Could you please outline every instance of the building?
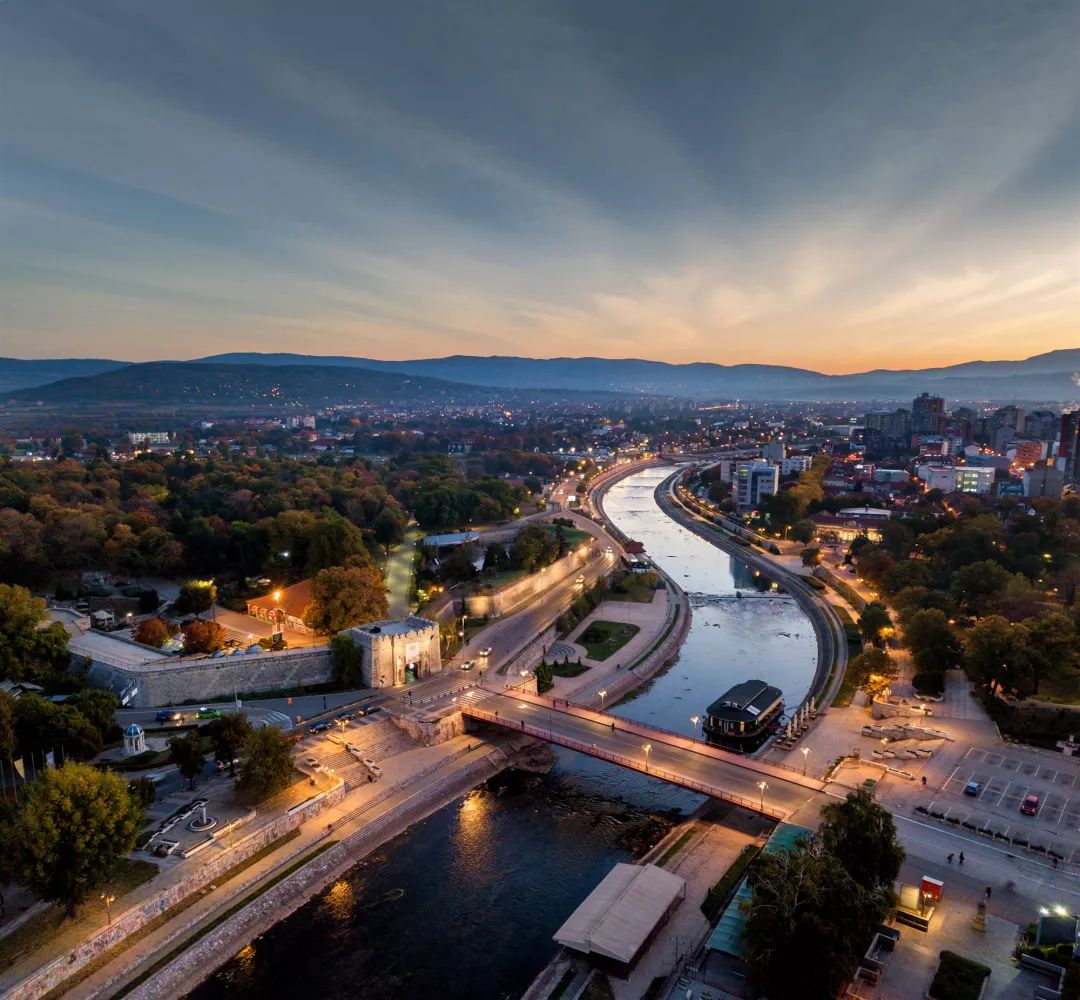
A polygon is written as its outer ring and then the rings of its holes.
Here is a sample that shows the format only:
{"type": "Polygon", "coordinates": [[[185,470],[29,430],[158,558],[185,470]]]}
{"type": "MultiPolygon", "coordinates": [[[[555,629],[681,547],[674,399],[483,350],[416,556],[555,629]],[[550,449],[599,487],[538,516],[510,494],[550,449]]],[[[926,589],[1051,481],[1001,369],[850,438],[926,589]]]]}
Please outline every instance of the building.
{"type": "Polygon", "coordinates": [[[1045,497],[1060,499],[1063,493],[1065,478],[1061,470],[1052,465],[1035,465],[1025,470],[1023,474],[1023,495],[1027,497],[1045,497]]]}
{"type": "Polygon", "coordinates": [[[440,672],[442,668],[441,660],[439,626],[437,622],[410,614],[408,618],[376,621],[348,629],[341,634],[348,635],[361,650],[361,674],[364,685],[370,687],[401,686],[440,672]]]}
{"type": "Polygon", "coordinates": [[[627,978],[641,955],[671,914],[686,896],[686,883],[682,878],[653,864],[639,865],[618,863],[553,935],[559,945],[585,956],[599,968],[620,978],[627,978]]]}
{"type": "Polygon", "coordinates": [[[777,494],[779,486],[779,466],[769,462],[752,461],[738,463],[735,471],[734,486],[735,500],[738,511],[750,510],[758,506],[764,496],[777,494]]]}
{"type": "Polygon", "coordinates": [[[782,462],[787,456],[787,451],[785,443],[783,439],[776,439],[768,442],[762,449],[762,458],[767,461],[774,462],[782,462]]]}
{"type": "Polygon", "coordinates": [[[312,586],[310,578],[288,587],[268,593],[247,602],[247,614],[257,619],[274,625],[276,633],[286,630],[306,635],[313,635],[315,631],[303,622],[304,611],[312,604],[312,586]]]}
{"type": "Polygon", "coordinates": [[[1046,446],[1044,441],[1027,439],[1016,441],[1014,448],[1014,464],[1022,468],[1030,468],[1044,459],[1046,454],[1046,446]]]}
{"type": "Polygon", "coordinates": [[[928,490],[940,490],[945,493],[961,492],[980,494],[988,494],[992,492],[996,469],[992,467],[980,466],[945,466],[919,465],[917,471],[918,477],[923,480],[928,490]]]}
{"type": "Polygon", "coordinates": [[[778,722],[783,710],[783,696],[781,690],[760,680],[752,679],[733,686],[706,709],[703,730],[707,736],[722,742],[750,746],[761,743],[774,725],[778,722]]]}
{"type": "Polygon", "coordinates": [[[477,532],[471,531],[427,535],[424,539],[422,544],[439,550],[453,548],[468,543],[478,541],[480,536],[477,532]]]}
{"type": "Polygon", "coordinates": [[[883,521],[878,518],[847,514],[832,514],[821,512],[811,515],[810,519],[815,525],[817,539],[823,542],[837,542],[849,545],[856,537],[865,536],[874,542],[880,542],[882,536],[881,529],[883,521]]]}
{"type": "Polygon", "coordinates": [[[878,468],[874,470],[873,481],[876,483],[898,484],[907,482],[910,477],[908,472],[903,469],[894,469],[878,468]]]}
{"type": "Polygon", "coordinates": [[[1061,417],[1057,453],[1057,466],[1062,472],[1066,482],[1074,482],[1078,477],[1078,468],[1080,468],[1080,410],[1064,413],[1061,417]]]}
{"type": "Polygon", "coordinates": [[[910,440],[911,428],[911,413],[903,408],[892,411],[871,411],[864,416],[865,442],[868,451],[875,454],[887,453],[899,449],[906,449],[910,440]]]}
{"type": "Polygon", "coordinates": [[[914,399],[912,403],[911,428],[913,433],[943,435],[947,428],[947,420],[945,412],[945,401],[943,397],[932,396],[925,392],[914,399]]]}
{"type": "Polygon", "coordinates": [[[781,475],[786,476],[809,471],[812,467],[813,460],[812,456],[806,455],[793,456],[786,457],[779,460],[779,466],[781,475]]]}
{"type": "Polygon", "coordinates": [[[135,446],[141,446],[146,443],[153,445],[168,445],[170,442],[170,436],[168,431],[138,431],[140,432],[129,431],[127,435],[130,443],[135,446]]]}

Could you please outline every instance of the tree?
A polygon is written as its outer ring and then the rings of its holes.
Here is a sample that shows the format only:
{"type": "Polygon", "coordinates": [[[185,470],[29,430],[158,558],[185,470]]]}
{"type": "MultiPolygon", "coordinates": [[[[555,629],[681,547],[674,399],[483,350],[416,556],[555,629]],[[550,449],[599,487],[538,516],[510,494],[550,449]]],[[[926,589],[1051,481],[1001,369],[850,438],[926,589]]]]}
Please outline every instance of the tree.
{"type": "Polygon", "coordinates": [[[926,561],[906,559],[890,567],[885,573],[883,579],[883,589],[888,594],[896,594],[907,588],[916,587],[925,587],[930,583],[931,571],[926,561]]]}
{"type": "Polygon", "coordinates": [[[60,623],[56,622],[41,628],[47,618],[44,601],[33,597],[27,588],[0,583],[0,678],[44,682],[51,680],[55,674],[66,667],[68,659],[68,634],[60,623]]]}
{"type": "Polygon", "coordinates": [[[866,641],[876,644],[880,641],[884,632],[892,627],[892,622],[887,609],[881,602],[873,601],[867,604],[860,616],[858,623],[861,632],[866,641]]]}
{"type": "Polygon", "coordinates": [[[881,687],[880,682],[871,681],[871,678],[884,678],[884,686],[888,686],[888,681],[896,674],[893,662],[886,651],[876,648],[871,648],[862,653],[858,654],[848,662],[847,673],[857,687],[864,689],[872,696],[881,692],[874,689],[881,687]]]}
{"type": "Polygon", "coordinates": [[[950,586],[950,593],[960,605],[973,614],[983,614],[987,611],[992,600],[1004,592],[1011,579],[1009,572],[996,560],[988,559],[961,567],[953,573],[950,586]]]}
{"type": "Polygon", "coordinates": [[[0,760],[14,758],[17,744],[15,728],[15,701],[6,692],[0,691],[0,760]]]}
{"type": "Polygon", "coordinates": [[[33,754],[40,766],[39,757],[51,752],[79,760],[90,758],[101,752],[103,744],[102,734],[73,704],[57,705],[32,693],[26,693],[15,702],[15,727],[18,744],[21,752],[33,754]]]}
{"type": "Polygon", "coordinates": [[[360,648],[349,635],[339,633],[331,639],[330,646],[333,674],[335,682],[346,688],[356,688],[363,686],[362,669],[362,653],[360,648]]]}
{"type": "Polygon", "coordinates": [[[790,537],[795,541],[805,544],[810,542],[814,537],[816,530],[816,526],[812,520],[808,519],[801,519],[792,526],[790,532],[790,537]]]}
{"type": "Polygon", "coordinates": [[[306,573],[314,575],[330,567],[370,567],[372,563],[371,554],[364,542],[363,534],[354,524],[335,512],[331,512],[319,519],[311,533],[308,545],[306,573]]]}
{"type": "Polygon", "coordinates": [[[231,712],[212,722],[207,728],[213,744],[217,761],[226,764],[229,768],[230,776],[235,777],[235,760],[252,732],[252,726],[247,716],[239,712],[231,712]]]}
{"type": "Polygon", "coordinates": [[[183,649],[186,654],[208,654],[222,648],[225,640],[225,630],[215,622],[195,619],[183,627],[183,649]]]}
{"type": "Polygon", "coordinates": [[[475,576],[477,571],[475,566],[476,554],[476,545],[471,542],[466,542],[457,546],[444,558],[440,561],[439,572],[440,579],[444,581],[469,580],[475,576]]]}
{"type": "Polygon", "coordinates": [[[833,1000],[851,978],[876,926],[885,913],[887,900],[883,893],[870,893],[846,872],[841,863],[818,842],[798,844],[793,850],[761,855],[748,874],[753,896],[742,940],[749,972],[757,988],[773,1000],[833,1000]]]}
{"type": "Polygon", "coordinates": [[[180,591],[175,603],[175,609],[180,614],[194,614],[198,617],[213,606],[217,599],[217,588],[212,580],[190,580],[181,586],[180,591]]]}
{"type": "Polygon", "coordinates": [[[246,754],[236,788],[250,801],[260,801],[288,786],[293,770],[293,762],[288,742],[282,732],[274,727],[268,726],[251,732],[245,744],[246,754]]]}
{"type": "Polygon", "coordinates": [[[121,859],[130,852],[143,821],[142,812],[120,777],[93,767],[69,762],[59,769],[45,769],[35,781],[26,786],[23,800],[14,822],[13,836],[6,842],[5,851],[10,851],[17,880],[44,898],[65,904],[69,916],[74,916],[76,905],[94,890],[106,884],[121,859]]]}
{"type": "Polygon", "coordinates": [[[205,760],[201,737],[196,730],[191,730],[183,736],[174,737],[169,740],[170,762],[177,766],[181,775],[188,780],[191,788],[195,789],[196,779],[201,773],[205,760]]]}
{"type": "Polygon", "coordinates": [[[895,827],[891,813],[873,801],[869,794],[862,790],[849,793],[843,801],[830,803],[821,810],[821,823],[818,834],[825,849],[838,859],[846,871],[860,886],[890,890],[898,875],[905,856],[904,850],[897,840],[895,827]]]}
{"type": "MultiPolygon", "coordinates": [[[[895,560],[889,553],[881,549],[864,549],[858,554],[856,570],[858,577],[863,580],[876,590],[880,590],[884,588],[887,573],[893,567],[895,560]]],[[[854,541],[852,546],[854,550],[854,541]]]]}
{"type": "Polygon", "coordinates": [[[170,637],[169,627],[159,618],[149,618],[140,623],[136,629],[133,637],[136,642],[156,648],[163,646],[170,637]]]}
{"type": "Polygon", "coordinates": [[[81,713],[97,731],[100,735],[102,742],[110,742],[120,737],[120,728],[116,722],[114,714],[120,706],[119,699],[110,691],[102,689],[84,688],[69,698],[66,704],[81,713]]]}
{"type": "Polygon", "coordinates": [[[558,540],[548,528],[538,525],[527,525],[518,532],[510,546],[510,561],[513,566],[531,573],[555,561],[558,556],[559,544],[558,540]]]}
{"type": "Polygon", "coordinates": [[[398,505],[392,501],[381,509],[372,524],[372,530],[377,541],[387,549],[399,544],[403,541],[407,524],[407,517],[398,505]]]}
{"type": "Polygon", "coordinates": [[[1004,618],[996,615],[985,618],[972,627],[966,637],[966,663],[971,679],[992,689],[996,686],[1022,694],[1029,693],[1031,686],[1030,656],[1027,644],[1027,634],[1023,627],[1014,625],[1004,618]]]}
{"type": "Polygon", "coordinates": [[[385,587],[381,577],[373,566],[346,568],[339,565],[319,571],[312,583],[312,603],[305,611],[303,617],[304,623],[320,634],[331,634],[347,628],[386,617],[388,609],[385,587]]]}
{"type": "Polygon", "coordinates": [[[963,647],[944,613],[937,609],[924,609],[916,612],[908,619],[904,629],[904,638],[916,665],[923,672],[938,673],[959,665],[963,657],[963,647]]]}
{"type": "Polygon", "coordinates": [[[800,554],[802,563],[805,567],[815,567],[820,565],[822,561],[822,553],[820,548],[816,547],[803,548],[800,554]]]}
{"type": "Polygon", "coordinates": [[[1047,677],[1061,677],[1075,672],[1080,666],[1077,629],[1072,619],[1063,612],[1055,611],[1023,622],[1027,640],[1028,659],[1032,676],[1032,694],[1038,694],[1040,682],[1047,677]]]}

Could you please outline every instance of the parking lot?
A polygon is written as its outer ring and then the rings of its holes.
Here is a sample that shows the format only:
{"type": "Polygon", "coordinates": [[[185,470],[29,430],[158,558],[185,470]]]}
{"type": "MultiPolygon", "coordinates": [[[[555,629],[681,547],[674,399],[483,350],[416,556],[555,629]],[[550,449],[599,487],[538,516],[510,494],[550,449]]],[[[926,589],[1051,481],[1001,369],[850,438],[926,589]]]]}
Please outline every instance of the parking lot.
{"type": "Polygon", "coordinates": [[[943,786],[943,795],[936,803],[947,815],[960,818],[962,823],[974,823],[979,829],[1010,837],[1022,836],[1046,848],[1053,847],[1069,863],[1080,864],[1080,759],[1013,746],[995,749],[970,747],[943,786]],[[1024,815],[1019,808],[1028,795],[1038,796],[1035,815],[1024,815]],[[970,782],[978,783],[978,793],[965,795],[965,786],[970,782]]]}

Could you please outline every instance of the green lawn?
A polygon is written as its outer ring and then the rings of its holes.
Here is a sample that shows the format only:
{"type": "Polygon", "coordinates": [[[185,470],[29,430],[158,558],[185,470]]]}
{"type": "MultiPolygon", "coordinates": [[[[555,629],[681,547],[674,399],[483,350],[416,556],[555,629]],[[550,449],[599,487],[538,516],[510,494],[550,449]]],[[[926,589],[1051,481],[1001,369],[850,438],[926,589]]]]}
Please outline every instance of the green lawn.
{"type": "Polygon", "coordinates": [[[606,600],[629,601],[644,603],[651,603],[657,588],[652,587],[650,580],[656,579],[656,575],[651,573],[643,574],[636,574],[626,573],[609,591],[605,596],[606,600]]]}
{"type": "Polygon", "coordinates": [[[552,664],[552,674],[558,677],[571,678],[579,676],[590,669],[587,665],[576,663],[566,662],[568,663],[558,663],[552,664]]]}
{"type": "Polygon", "coordinates": [[[591,623],[575,642],[586,647],[588,658],[601,661],[607,659],[624,646],[640,631],[639,627],[632,624],[599,620],[591,623]]]}

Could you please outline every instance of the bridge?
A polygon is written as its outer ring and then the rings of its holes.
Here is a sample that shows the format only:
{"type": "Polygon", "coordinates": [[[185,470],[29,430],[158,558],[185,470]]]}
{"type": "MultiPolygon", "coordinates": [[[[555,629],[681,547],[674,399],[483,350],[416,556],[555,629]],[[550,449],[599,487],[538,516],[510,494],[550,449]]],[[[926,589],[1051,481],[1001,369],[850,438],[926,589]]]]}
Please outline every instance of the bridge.
{"type": "Polygon", "coordinates": [[[525,693],[492,691],[476,688],[458,700],[457,707],[467,717],[540,739],[759,813],[773,819],[787,819],[810,803],[812,816],[817,814],[826,784],[788,765],[770,763],[724,750],[707,742],[574,704],[525,693]]]}

